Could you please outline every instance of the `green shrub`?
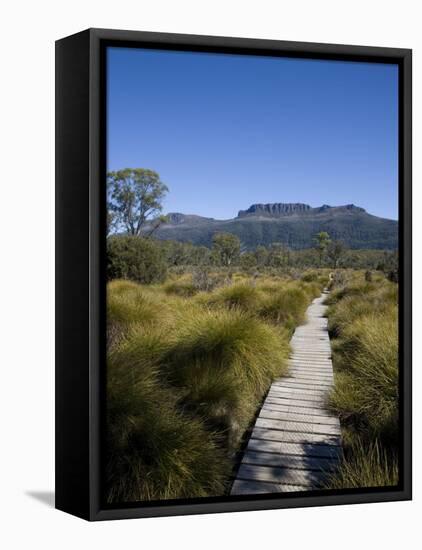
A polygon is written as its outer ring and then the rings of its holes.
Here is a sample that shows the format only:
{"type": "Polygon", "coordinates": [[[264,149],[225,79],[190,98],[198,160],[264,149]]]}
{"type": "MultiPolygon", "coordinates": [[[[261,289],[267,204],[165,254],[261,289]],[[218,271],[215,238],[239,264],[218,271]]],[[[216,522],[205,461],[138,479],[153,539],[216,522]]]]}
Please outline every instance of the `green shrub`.
{"type": "Polygon", "coordinates": [[[316,271],[307,271],[302,275],[301,280],[305,282],[316,282],[318,279],[318,272],[316,271]]]}
{"type": "Polygon", "coordinates": [[[188,498],[220,495],[224,493],[230,467],[216,435],[206,430],[200,418],[195,419],[179,410],[176,394],[164,386],[159,374],[159,364],[165,350],[165,338],[161,333],[132,333],[130,338],[109,354],[107,370],[107,453],[106,476],[107,503],[114,503],[177,498],[188,498]]]}
{"type": "Polygon", "coordinates": [[[317,283],[321,289],[327,286],[329,281],[328,274],[324,271],[308,270],[303,273],[301,277],[301,281],[308,283],[317,283]]]}
{"type": "Polygon", "coordinates": [[[163,281],[166,276],[167,268],[162,248],[153,239],[149,239],[133,236],[113,236],[108,238],[107,243],[107,276],[108,280],[119,279],[129,279],[140,283],[149,284],[163,281]]]}

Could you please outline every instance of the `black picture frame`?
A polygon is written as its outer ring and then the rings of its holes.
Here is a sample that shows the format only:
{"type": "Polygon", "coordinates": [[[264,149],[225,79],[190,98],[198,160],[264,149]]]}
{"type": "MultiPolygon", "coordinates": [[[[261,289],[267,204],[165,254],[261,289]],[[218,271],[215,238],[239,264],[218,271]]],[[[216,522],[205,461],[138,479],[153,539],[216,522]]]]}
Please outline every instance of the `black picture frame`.
{"type": "Polygon", "coordinates": [[[412,470],[411,445],[412,422],[411,377],[411,273],[412,81],[412,52],[408,49],[340,45],[98,29],[89,29],[56,42],[56,508],[88,520],[101,520],[284,508],[407,500],[411,499],[412,470]],[[102,373],[105,357],[105,284],[104,272],[105,252],[105,73],[104,50],[109,45],[115,46],[305,58],[396,63],[399,68],[399,223],[400,277],[399,293],[400,345],[400,414],[402,445],[400,458],[401,482],[397,489],[368,489],[230,497],[184,501],[166,501],[114,507],[105,506],[101,498],[103,421],[102,406],[104,379],[102,373]]]}

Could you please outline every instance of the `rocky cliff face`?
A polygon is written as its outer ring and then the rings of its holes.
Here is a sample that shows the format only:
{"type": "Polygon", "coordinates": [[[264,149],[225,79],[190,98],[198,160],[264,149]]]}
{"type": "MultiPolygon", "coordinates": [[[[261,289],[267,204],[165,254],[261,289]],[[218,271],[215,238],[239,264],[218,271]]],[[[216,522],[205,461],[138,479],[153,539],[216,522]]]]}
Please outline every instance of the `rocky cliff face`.
{"type": "Polygon", "coordinates": [[[303,213],[312,209],[309,205],[301,203],[270,203],[268,204],[254,204],[250,206],[247,210],[240,210],[238,213],[238,218],[251,215],[258,216],[275,216],[288,215],[298,213],[303,213]]]}
{"type": "Polygon", "coordinates": [[[325,204],[319,207],[314,208],[307,204],[301,203],[271,203],[267,204],[253,204],[246,210],[240,210],[238,213],[238,218],[249,216],[254,216],[277,217],[286,216],[296,214],[302,215],[307,213],[312,214],[322,213],[330,210],[334,213],[351,211],[358,212],[365,212],[364,209],[353,204],[349,204],[342,206],[332,206],[325,204]]]}
{"type": "Polygon", "coordinates": [[[214,221],[213,219],[196,215],[188,215],[181,213],[168,213],[166,216],[167,220],[167,224],[172,225],[178,225],[187,224],[194,225],[201,224],[214,221]]]}

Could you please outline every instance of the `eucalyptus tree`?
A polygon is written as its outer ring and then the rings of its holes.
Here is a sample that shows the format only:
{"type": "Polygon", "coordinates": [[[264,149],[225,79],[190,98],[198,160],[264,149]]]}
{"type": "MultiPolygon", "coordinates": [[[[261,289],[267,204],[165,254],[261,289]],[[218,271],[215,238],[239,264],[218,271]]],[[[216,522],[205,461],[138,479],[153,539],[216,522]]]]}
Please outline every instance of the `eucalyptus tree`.
{"type": "Polygon", "coordinates": [[[149,169],[139,168],[127,168],[122,170],[112,171],[107,174],[107,187],[108,219],[114,221],[110,227],[115,233],[121,231],[132,236],[150,236],[166,219],[161,215],[163,199],[169,188],[162,182],[158,173],[149,169]]]}

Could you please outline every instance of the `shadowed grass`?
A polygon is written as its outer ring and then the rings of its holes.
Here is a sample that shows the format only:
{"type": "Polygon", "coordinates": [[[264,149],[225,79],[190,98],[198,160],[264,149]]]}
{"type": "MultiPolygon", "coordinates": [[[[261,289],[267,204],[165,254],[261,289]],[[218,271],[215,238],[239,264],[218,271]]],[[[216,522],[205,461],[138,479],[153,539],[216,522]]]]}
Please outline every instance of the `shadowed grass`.
{"type": "Polygon", "coordinates": [[[162,337],[157,333],[138,333],[120,345],[108,356],[107,387],[107,423],[108,427],[107,450],[107,499],[108,503],[216,495],[223,494],[230,466],[215,434],[206,429],[201,419],[188,416],[179,410],[177,395],[164,386],[159,376],[159,364],[165,350],[162,337]]]}
{"type": "Polygon", "coordinates": [[[386,451],[376,440],[372,443],[368,444],[363,443],[360,439],[356,439],[341,462],[339,471],[328,479],[327,486],[331,489],[335,489],[373,487],[397,486],[399,479],[399,472],[397,456],[386,451]]]}
{"type": "Polygon", "coordinates": [[[285,334],[238,310],[220,310],[195,312],[180,325],[176,333],[174,342],[167,358],[166,371],[169,382],[182,392],[185,405],[207,419],[210,426],[219,430],[225,434],[228,447],[232,450],[254,414],[257,404],[275,377],[286,372],[289,349],[288,339],[285,334]]]}

